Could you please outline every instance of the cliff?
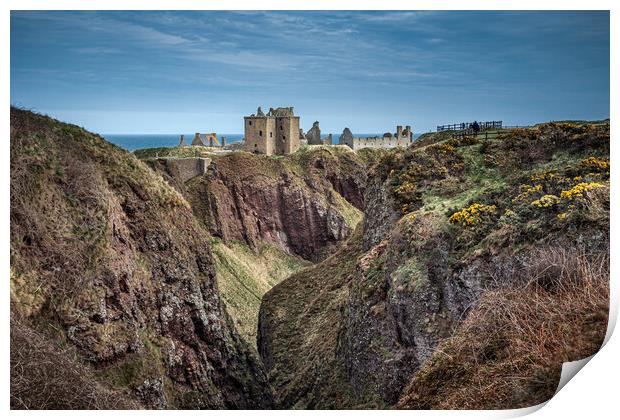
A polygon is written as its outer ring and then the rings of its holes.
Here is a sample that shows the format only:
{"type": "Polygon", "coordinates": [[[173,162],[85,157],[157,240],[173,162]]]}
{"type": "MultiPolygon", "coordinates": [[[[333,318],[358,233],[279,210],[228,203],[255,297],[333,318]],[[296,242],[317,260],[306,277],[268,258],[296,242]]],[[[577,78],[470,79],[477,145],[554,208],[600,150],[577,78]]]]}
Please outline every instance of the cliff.
{"type": "Polygon", "coordinates": [[[274,285],[309,264],[309,260],[317,262],[328,256],[350,235],[362,217],[363,201],[366,180],[365,161],[346,148],[306,147],[292,155],[270,157],[245,153],[234,153],[226,155],[202,154],[212,161],[206,174],[187,181],[158,156],[175,157],[176,149],[145,149],[134,152],[159,173],[187,199],[195,216],[213,236],[217,278],[229,312],[242,335],[251,346],[255,347],[258,313],[262,297],[274,285]]]}
{"type": "MultiPolygon", "coordinates": [[[[18,408],[91,408],[94,393],[101,395],[97,408],[144,406],[150,408],[270,408],[273,403],[262,365],[238,334],[224,308],[216,280],[209,233],[195,218],[188,202],[159,176],[131,154],[80,128],[25,111],[11,108],[11,309],[13,321],[11,325],[11,405],[18,408]],[[82,383],[73,399],[66,397],[66,383],[41,380],[58,377],[54,370],[57,362],[73,368],[82,383]],[[40,350],[12,351],[22,345],[33,346],[40,350]],[[57,354],[54,348],[68,349],[69,355],[57,354]],[[28,371],[18,370],[18,366],[28,366],[28,371]]],[[[63,380],[73,382],[68,371],[63,380]]]]}
{"type": "Polygon", "coordinates": [[[321,149],[301,151],[294,155],[283,157],[270,157],[239,153],[213,158],[208,176],[196,178],[187,185],[187,196],[198,219],[204,222],[212,234],[226,242],[236,240],[245,242],[253,249],[257,249],[261,242],[267,242],[291,254],[297,255],[307,260],[318,261],[333,251],[338,243],[349,236],[361,217],[365,184],[365,169],[354,154],[344,150],[321,149]]]}
{"type": "Polygon", "coordinates": [[[333,257],[280,283],[265,295],[260,313],[258,346],[274,390],[277,404],[283,407],[308,408],[396,407],[403,408],[514,408],[537,404],[550,398],[557,387],[561,362],[590,356],[602,343],[607,322],[609,267],[609,123],[596,124],[549,123],[525,130],[509,130],[487,141],[476,139],[427,138],[424,143],[383,154],[370,172],[365,193],[365,218],[359,232],[333,257]]]}

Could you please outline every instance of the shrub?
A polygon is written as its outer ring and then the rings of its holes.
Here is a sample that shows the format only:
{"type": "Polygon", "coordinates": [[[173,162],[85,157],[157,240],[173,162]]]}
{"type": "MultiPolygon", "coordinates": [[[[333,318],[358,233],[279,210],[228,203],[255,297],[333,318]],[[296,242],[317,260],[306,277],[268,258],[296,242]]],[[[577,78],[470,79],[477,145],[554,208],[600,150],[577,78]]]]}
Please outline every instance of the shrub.
{"type": "Polygon", "coordinates": [[[560,200],[557,196],[549,194],[547,194],[538,199],[534,201],[530,204],[537,207],[541,207],[545,208],[550,207],[557,205],[560,201],[560,200]]]}
{"type": "Polygon", "coordinates": [[[595,182],[589,183],[580,183],[574,186],[570,190],[561,191],[560,198],[568,200],[574,200],[578,198],[583,198],[586,192],[594,189],[603,187],[603,184],[595,182]]]}
{"type": "Polygon", "coordinates": [[[94,372],[80,360],[75,351],[55,345],[53,341],[37,332],[23,321],[18,320],[19,315],[11,313],[10,347],[10,397],[11,409],[139,409],[139,405],[124,393],[112,390],[99,383],[94,372]]]}
{"type": "Polygon", "coordinates": [[[609,172],[610,168],[609,158],[601,159],[593,156],[580,161],[580,167],[584,170],[588,172],[609,172]]]}
{"type": "Polygon", "coordinates": [[[485,220],[496,214],[497,209],[495,205],[487,205],[478,203],[474,203],[468,207],[452,214],[449,219],[450,223],[464,227],[467,227],[479,224],[485,220]]]}

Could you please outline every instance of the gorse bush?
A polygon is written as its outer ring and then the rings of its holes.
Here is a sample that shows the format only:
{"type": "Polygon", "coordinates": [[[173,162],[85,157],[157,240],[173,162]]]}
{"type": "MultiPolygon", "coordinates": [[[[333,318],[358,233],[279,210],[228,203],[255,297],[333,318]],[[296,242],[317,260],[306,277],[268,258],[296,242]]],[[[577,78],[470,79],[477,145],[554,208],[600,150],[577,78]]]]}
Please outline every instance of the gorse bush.
{"type": "Polygon", "coordinates": [[[487,205],[478,203],[474,203],[468,207],[452,214],[449,219],[450,223],[466,227],[477,225],[483,222],[483,220],[491,218],[497,213],[497,209],[495,205],[487,205]]]}
{"type": "Polygon", "coordinates": [[[390,178],[391,190],[399,210],[404,214],[416,210],[422,203],[422,192],[444,180],[451,178],[461,179],[463,175],[465,167],[462,156],[458,153],[456,147],[447,143],[439,143],[416,149],[412,148],[387,154],[381,160],[378,166],[380,172],[390,178]]]}

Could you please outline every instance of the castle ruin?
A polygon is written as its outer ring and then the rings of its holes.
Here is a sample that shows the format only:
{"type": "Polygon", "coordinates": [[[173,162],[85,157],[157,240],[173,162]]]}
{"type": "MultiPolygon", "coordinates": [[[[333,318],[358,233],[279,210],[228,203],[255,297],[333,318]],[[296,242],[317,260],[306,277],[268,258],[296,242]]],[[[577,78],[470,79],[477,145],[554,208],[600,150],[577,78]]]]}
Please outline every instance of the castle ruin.
{"type": "Polygon", "coordinates": [[[261,107],[258,106],[257,113],[244,117],[245,151],[260,154],[271,155],[275,154],[280,155],[292,154],[298,150],[300,146],[300,117],[294,115],[293,107],[271,108],[267,114],[262,111],[261,107]]]}
{"type": "MultiPolygon", "coordinates": [[[[214,147],[215,145],[219,145],[219,141],[218,141],[216,133],[208,133],[204,134],[204,140],[201,133],[195,133],[194,137],[191,144],[193,146],[207,146],[207,142],[209,147],[214,147]]],[[[181,140],[178,146],[186,146],[183,135],[181,135],[181,140]]]]}
{"type": "Polygon", "coordinates": [[[364,148],[381,148],[386,149],[398,147],[406,147],[410,145],[413,139],[411,126],[406,126],[404,130],[402,126],[396,126],[396,133],[386,133],[381,137],[354,137],[349,128],[345,128],[339,140],[339,145],[346,145],[355,151],[364,148]]]}
{"type": "Polygon", "coordinates": [[[332,136],[330,133],[326,138],[321,138],[321,132],[319,122],[315,121],[311,129],[306,133],[305,137],[308,145],[332,145],[332,136]]]}

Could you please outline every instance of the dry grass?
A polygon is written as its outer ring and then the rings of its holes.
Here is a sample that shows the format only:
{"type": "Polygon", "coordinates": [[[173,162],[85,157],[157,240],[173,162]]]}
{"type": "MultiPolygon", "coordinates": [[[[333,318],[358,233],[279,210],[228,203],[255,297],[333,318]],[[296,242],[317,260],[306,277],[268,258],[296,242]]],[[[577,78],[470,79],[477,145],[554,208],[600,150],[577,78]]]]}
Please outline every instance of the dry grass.
{"type": "Polygon", "coordinates": [[[413,378],[398,404],[398,408],[409,409],[509,409],[535,405],[550,399],[556,390],[563,362],[581,359],[592,355],[600,348],[606,332],[609,301],[609,253],[589,254],[583,249],[553,247],[540,250],[531,254],[516,267],[495,278],[497,289],[483,293],[479,302],[453,336],[440,345],[435,354],[413,378]]]}
{"type": "Polygon", "coordinates": [[[11,318],[10,351],[11,374],[10,379],[10,409],[73,409],[78,407],[82,409],[140,409],[140,405],[123,393],[107,389],[97,382],[92,370],[84,365],[73,349],[60,347],[31,328],[14,313],[11,318]]]}

